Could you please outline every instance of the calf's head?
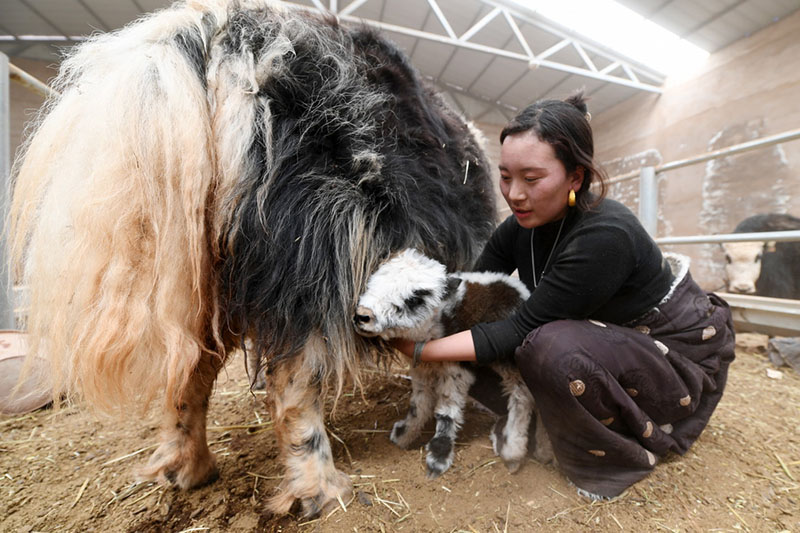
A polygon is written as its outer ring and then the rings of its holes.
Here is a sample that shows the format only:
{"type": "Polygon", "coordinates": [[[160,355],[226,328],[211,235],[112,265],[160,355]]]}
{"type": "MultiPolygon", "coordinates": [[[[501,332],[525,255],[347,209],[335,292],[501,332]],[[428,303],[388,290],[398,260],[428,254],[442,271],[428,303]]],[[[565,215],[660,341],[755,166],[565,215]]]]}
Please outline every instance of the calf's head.
{"type": "Polygon", "coordinates": [[[740,242],[738,243],[727,243],[723,244],[726,262],[725,269],[727,290],[733,293],[754,294],[756,290],[756,281],[761,273],[763,253],[774,250],[774,243],[748,242],[740,242]]]}
{"type": "Polygon", "coordinates": [[[366,337],[379,336],[384,339],[405,338],[416,340],[425,340],[442,335],[440,320],[441,310],[448,297],[460,283],[460,279],[454,276],[448,276],[444,265],[426,256],[414,249],[406,249],[387,260],[369,278],[366,290],[360,297],[353,321],[357,333],[366,337]]]}

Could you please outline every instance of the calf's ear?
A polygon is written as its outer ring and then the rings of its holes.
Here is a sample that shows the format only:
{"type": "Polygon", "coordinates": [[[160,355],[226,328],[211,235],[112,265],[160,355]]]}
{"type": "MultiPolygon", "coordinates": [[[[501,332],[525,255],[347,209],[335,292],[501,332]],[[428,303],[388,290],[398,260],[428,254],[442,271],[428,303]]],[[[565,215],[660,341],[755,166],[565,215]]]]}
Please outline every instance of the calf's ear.
{"type": "Polygon", "coordinates": [[[764,252],[767,253],[774,253],[776,250],[776,241],[766,241],[764,245],[764,252]]]}
{"type": "Polygon", "coordinates": [[[447,299],[453,292],[457,290],[462,281],[460,277],[455,276],[451,276],[447,278],[447,283],[445,289],[444,296],[443,294],[443,299],[447,299]]]}

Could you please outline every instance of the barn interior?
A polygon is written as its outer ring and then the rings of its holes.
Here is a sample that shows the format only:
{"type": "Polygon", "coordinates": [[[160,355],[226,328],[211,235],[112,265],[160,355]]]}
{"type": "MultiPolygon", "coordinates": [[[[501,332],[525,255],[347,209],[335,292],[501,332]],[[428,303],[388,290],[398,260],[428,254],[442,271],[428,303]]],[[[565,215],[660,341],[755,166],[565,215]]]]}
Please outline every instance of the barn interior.
{"type": "MultiPolygon", "coordinates": [[[[495,164],[499,155],[498,132],[523,107],[541,98],[562,98],[581,88],[589,98],[597,157],[613,180],[609,195],[627,205],[641,217],[664,250],[690,255],[694,278],[707,290],[725,290],[724,254],[718,241],[687,243],[681,238],[730,234],[741,219],[761,213],[800,213],[798,174],[800,160],[798,90],[800,82],[800,2],[793,0],[722,0],[700,4],[687,0],[624,0],[618,3],[579,2],[554,8],[543,3],[507,0],[368,0],[338,1],[302,0],[285,3],[293,8],[335,13],[344,23],[365,23],[379,28],[406,51],[415,67],[458,109],[484,132],[490,157],[495,164]],[[755,142],[755,148],[703,159],[708,153],[755,142]],[[642,167],[655,167],[655,175],[646,181],[639,178],[642,167]],[[614,36],[631,30],[633,46],[614,36]]],[[[4,0],[0,34],[0,50],[11,63],[5,124],[1,126],[8,152],[2,159],[6,173],[21,142],[26,123],[44,100],[43,92],[22,79],[29,75],[45,83],[54,76],[62,52],[91,33],[115,30],[143,14],[168,6],[167,0],[128,0],[110,3],[90,0],[4,0]]],[[[772,317],[748,316],[762,328],[778,320],[777,334],[799,319],[781,306],[772,317]]],[[[510,214],[498,192],[499,219],[510,214]]]]}
{"type": "MultiPolygon", "coordinates": [[[[526,106],[542,98],[563,98],[580,89],[588,96],[597,158],[612,179],[608,194],[636,212],[664,251],[683,253],[692,259],[692,276],[706,290],[726,293],[725,258],[721,243],[736,240],[731,234],[740,221],[758,213],[800,214],[800,0],[634,0],[566,2],[566,15],[535,0],[297,0],[281,2],[291,8],[335,14],[344,24],[371,24],[401,46],[419,71],[440,90],[446,99],[485,134],[494,174],[499,156],[499,134],[505,123],[526,106]],[[598,20],[592,9],[608,10],[612,15],[647,25],[638,36],[639,49],[660,48],[669,60],[656,59],[591,32],[592,26],[611,26],[611,19],[598,20]],[[662,44],[643,42],[667,31],[673,40],[662,44]],[[590,13],[588,24],[576,21],[581,10],[590,13]],[[671,51],[690,49],[690,56],[677,58],[671,51]]],[[[0,175],[8,186],[13,162],[35,111],[44,103],[63,52],[92,33],[113,31],[145,14],[172,4],[167,0],[0,0],[0,175]]],[[[800,527],[796,507],[800,458],[800,411],[790,405],[782,414],[788,433],[783,444],[794,463],[778,458],[772,470],[744,474],[742,479],[773,478],[772,485],[758,485],[758,498],[771,491],[795,498],[774,508],[774,513],[745,513],[750,484],[720,504],[731,520],[719,526],[723,531],[787,531],[800,527]],[[786,475],[785,483],[774,485],[777,474],[786,475]]],[[[769,336],[800,337],[800,301],[733,294],[729,296],[739,333],[758,335],[763,349],[769,336]]],[[[5,276],[1,283],[0,328],[15,329],[15,314],[24,310],[24,296],[5,276]]],[[[584,531],[597,516],[586,513],[566,525],[554,507],[555,522],[542,523],[561,531],[584,531]]],[[[641,530],[691,531],[700,529],[676,519],[672,522],[651,522],[641,530]]],[[[209,529],[195,520],[194,509],[185,509],[187,519],[171,527],[188,531],[209,529]]],[[[797,398],[797,380],[777,384],[773,375],[768,385],[788,397],[797,398]]],[[[432,510],[428,530],[459,530],[432,510]]],[[[403,522],[382,522],[379,529],[350,524],[355,531],[402,530],[403,522]]],[[[770,236],[780,242],[800,242],[800,230],[770,236]]],[[[75,507],[88,485],[77,485],[65,505],[75,507]]],[[[292,531],[307,530],[284,522],[270,522],[268,527],[292,531]]],[[[233,530],[255,530],[266,525],[263,518],[233,530]]],[[[499,219],[510,214],[497,188],[499,219]]],[[[624,529],[616,517],[603,523],[610,530],[624,529]]],[[[85,517],[66,528],[77,531],[92,521],[85,517]]],[[[685,496],[687,508],[703,510],[691,495],[685,496]]],[[[322,531],[340,531],[339,526],[311,525],[322,531]]],[[[502,531],[504,506],[494,527],[502,531]]],[[[758,386],[752,385],[747,398],[759,395],[758,386]]],[[[35,530],[45,530],[46,519],[40,520],[35,530]]],[[[625,526],[636,531],[634,516],[625,526]]],[[[5,215],[8,193],[1,198],[5,215]]]]}

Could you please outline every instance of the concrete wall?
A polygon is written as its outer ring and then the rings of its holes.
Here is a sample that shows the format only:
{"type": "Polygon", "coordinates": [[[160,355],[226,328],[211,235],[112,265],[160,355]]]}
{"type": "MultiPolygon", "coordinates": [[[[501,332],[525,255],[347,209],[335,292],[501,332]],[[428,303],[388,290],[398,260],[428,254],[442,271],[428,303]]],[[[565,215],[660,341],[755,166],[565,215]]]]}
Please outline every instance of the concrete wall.
{"type": "MultiPolygon", "coordinates": [[[[800,15],[799,11],[781,21],[712,55],[702,69],[686,79],[669,79],[661,95],[641,94],[593,118],[597,157],[612,175],[635,169],[642,160],[655,165],[693,156],[742,142],[800,128],[800,15]]],[[[659,176],[660,207],[658,236],[729,233],[741,219],[756,213],[777,212],[800,216],[800,139],[785,143],[668,172],[659,176]]],[[[693,257],[692,275],[706,288],[715,289],[722,285],[722,255],[718,244],[664,247],[693,257]]],[[[612,187],[611,196],[622,200],[634,210],[638,209],[638,179],[612,187]]]]}

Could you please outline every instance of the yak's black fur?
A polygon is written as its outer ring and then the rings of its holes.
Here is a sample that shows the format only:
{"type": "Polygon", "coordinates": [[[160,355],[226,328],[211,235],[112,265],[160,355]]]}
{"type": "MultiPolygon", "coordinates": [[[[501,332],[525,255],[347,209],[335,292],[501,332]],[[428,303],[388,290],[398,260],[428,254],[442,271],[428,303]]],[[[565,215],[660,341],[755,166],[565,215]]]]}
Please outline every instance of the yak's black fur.
{"type": "Polygon", "coordinates": [[[191,0],[148,15],[114,33],[92,36],[71,50],[54,82],[58,93],[46,105],[17,166],[10,220],[13,266],[32,296],[27,325],[32,353],[47,353],[51,359],[53,397],[75,392],[99,408],[142,405],[163,394],[162,438],[142,476],[187,489],[214,480],[218,469],[205,437],[208,400],[217,374],[236,347],[245,346],[270,369],[267,401],[286,474],[268,508],[286,514],[298,498],[309,516],[347,498],[352,482],[335,468],[323,418],[324,394],[333,384],[340,395],[347,376],[358,382],[361,359],[380,352],[354,334],[352,317],[372,271],[393,252],[413,246],[457,271],[470,267],[494,227],[494,196],[488,164],[472,130],[420,77],[397,48],[367,28],[350,29],[270,0],[191,0]]]}
{"type": "MultiPolygon", "coordinates": [[[[416,247],[455,270],[469,267],[494,226],[494,198],[487,161],[464,121],[428,86],[395,46],[367,28],[348,29],[331,20],[306,17],[306,23],[283,29],[292,41],[293,52],[282,57],[283,74],[268,79],[257,90],[262,103],[252,128],[260,133],[259,123],[270,120],[272,145],[260,134],[249,149],[253,172],[241,178],[236,238],[220,246],[225,253],[221,270],[222,292],[229,322],[239,335],[251,335],[256,350],[272,361],[297,352],[313,332],[326,324],[331,311],[353,304],[362,287],[343,287],[341,270],[360,258],[352,257],[342,241],[353,228],[353,212],[360,212],[380,258],[402,248],[416,247]]],[[[256,62],[277,35],[265,12],[242,12],[232,19],[224,45],[231,54],[252,52],[256,62]]],[[[340,319],[349,328],[349,314],[340,319]]]]}

